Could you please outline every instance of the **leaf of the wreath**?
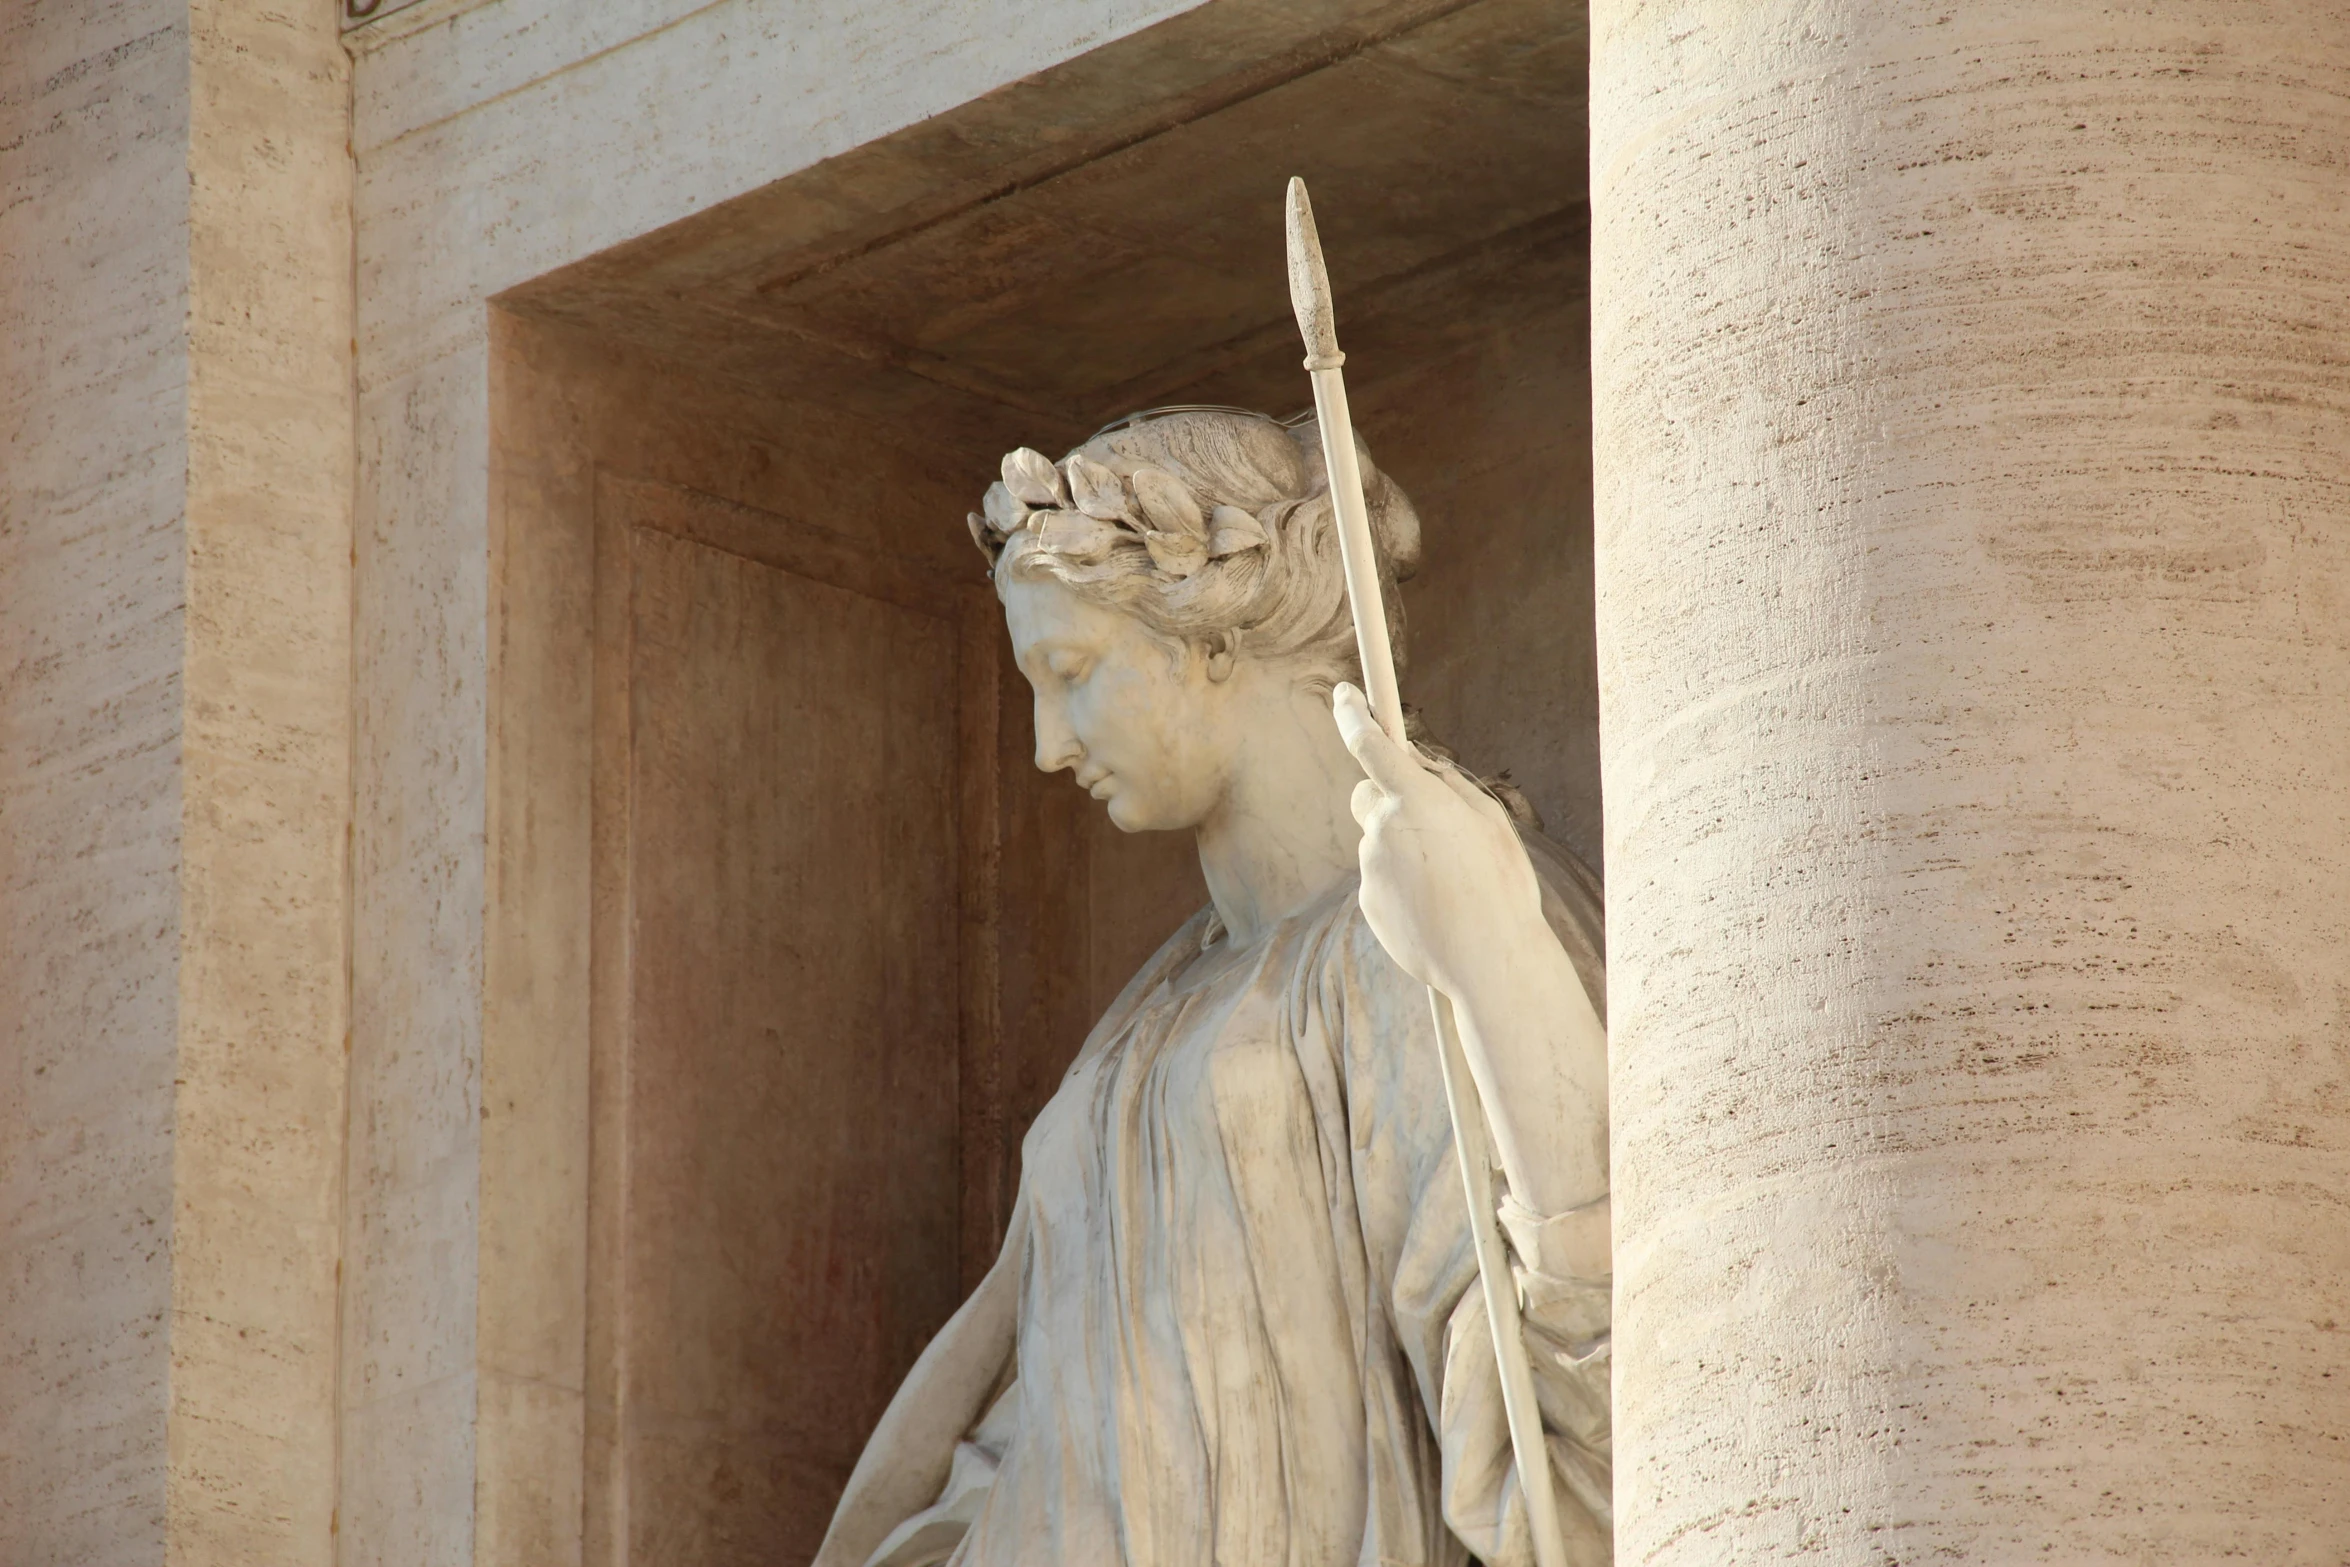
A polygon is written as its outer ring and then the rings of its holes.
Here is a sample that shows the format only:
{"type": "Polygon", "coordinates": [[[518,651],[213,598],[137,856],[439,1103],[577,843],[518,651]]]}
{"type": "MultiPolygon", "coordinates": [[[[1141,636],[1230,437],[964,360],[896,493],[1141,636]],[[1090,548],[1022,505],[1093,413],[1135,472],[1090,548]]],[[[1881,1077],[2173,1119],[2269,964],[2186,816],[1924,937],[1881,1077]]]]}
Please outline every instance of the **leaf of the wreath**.
{"type": "Polygon", "coordinates": [[[1052,463],[1039,452],[1024,447],[1007,454],[1002,461],[1002,480],[1012,495],[1029,506],[1042,508],[1069,505],[1069,499],[1059,473],[1052,463]]]}
{"type": "Polygon", "coordinates": [[[1019,530],[1026,523],[1028,508],[1014,496],[1005,484],[998,482],[990,486],[983,500],[983,510],[986,521],[1001,534],[1008,535],[1019,530]]]}
{"type": "Polygon", "coordinates": [[[1268,537],[1262,525],[1254,515],[1239,507],[1219,505],[1211,512],[1208,553],[1211,558],[1219,558],[1268,545],[1268,537]]]}
{"type": "Polygon", "coordinates": [[[1182,483],[1163,469],[1145,466],[1137,469],[1130,479],[1137,503],[1148,526],[1160,532],[1189,535],[1205,543],[1207,535],[1206,520],[1197,501],[1182,483]]]}
{"type": "Polygon", "coordinates": [[[1066,465],[1069,487],[1078,509],[1087,515],[1105,521],[1126,520],[1131,516],[1123,482],[1115,472],[1081,454],[1071,455],[1066,465]]]}
{"type": "Polygon", "coordinates": [[[1093,564],[1107,558],[1123,531],[1111,524],[1079,512],[1058,511],[1041,515],[1036,526],[1040,549],[1083,564],[1093,564]]]}

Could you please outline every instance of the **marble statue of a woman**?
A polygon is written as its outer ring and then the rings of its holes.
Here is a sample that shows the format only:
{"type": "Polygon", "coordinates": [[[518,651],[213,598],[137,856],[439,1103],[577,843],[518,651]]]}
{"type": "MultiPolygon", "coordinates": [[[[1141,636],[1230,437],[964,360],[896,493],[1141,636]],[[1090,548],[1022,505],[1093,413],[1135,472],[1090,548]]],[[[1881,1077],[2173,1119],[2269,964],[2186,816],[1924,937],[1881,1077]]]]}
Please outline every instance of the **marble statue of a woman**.
{"type": "MultiPolygon", "coordinates": [[[[1101,1019],[1024,1143],[1021,1188],[998,1262],[909,1373],[856,1467],[817,1560],[821,1567],[1364,1567],[1532,1560],[1424,986],[1449,995],[1490,1118],[1503,1184],[1493,1195],[1511,1247],[1569,1557],[1584,1567],[1610,1559],[1607,1147],[1598,906],[1592,877],[1455,771],[1393,744],[1365,713],[1317,432],[1238,412],[1186,409],[1134,417],[1092,438],[1060,464],[1023,448],[972,519],[1034,695],[1038,766],[1070,770],[1122,829],[1194,832],[1212,902],[1166,941],[1101,1019]]],[[[1406,499],[1363,455],[1366,487],[1388,587],[1418,562],[1419,524],[1406,499]]]]}

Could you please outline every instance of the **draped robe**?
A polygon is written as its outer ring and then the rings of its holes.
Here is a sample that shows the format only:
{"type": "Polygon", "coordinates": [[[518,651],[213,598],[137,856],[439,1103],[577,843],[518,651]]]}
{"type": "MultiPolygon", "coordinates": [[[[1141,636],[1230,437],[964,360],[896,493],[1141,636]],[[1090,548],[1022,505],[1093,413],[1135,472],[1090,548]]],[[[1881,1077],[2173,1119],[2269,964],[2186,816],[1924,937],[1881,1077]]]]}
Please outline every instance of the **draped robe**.
{"type": "MultiPolygon", "coordinates": [[[[1235,953],[1205,909],[1165,943],[1105,1014],[1022,1146],[1017,1319],[1008,1339],[967,1351],[996,1357],[997,1396],[958,1447],[943,1494],[884,1540],[869,1567],[1212,1567],[1407,1567],[1532,1563],[1425,991],[1393,964],[1367,925],[1351,880],[1235,953]]],[[[1551,1277],[1532,1270],[1531,1215],[1509,1205],[1527,1338],[1570,1555],[1578,1567],[1610,1560],[1609,1277],[1551,1277]]],[[[1549,919],[1598,1005],[1603,971],[1596,881],[1547,840],[1529,839],[1549,919]]]]}

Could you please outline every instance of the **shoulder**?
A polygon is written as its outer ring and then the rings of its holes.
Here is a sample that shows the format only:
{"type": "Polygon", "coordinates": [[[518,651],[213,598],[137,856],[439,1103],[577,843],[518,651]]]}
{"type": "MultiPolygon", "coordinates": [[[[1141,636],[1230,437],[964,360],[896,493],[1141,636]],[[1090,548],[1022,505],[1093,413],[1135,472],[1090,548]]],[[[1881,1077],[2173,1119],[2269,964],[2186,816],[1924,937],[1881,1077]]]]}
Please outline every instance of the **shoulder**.
{"type": "Polygon", "coordinates": [[[1182,923],[1137,970],[1096,1022],[1079,1058],[1090,1055],[1103,1038],[1123,1027],[1166,979],[1180,971],[1196,957],[1216,927],[1213,905],[1203,907],[1182,923]]]}

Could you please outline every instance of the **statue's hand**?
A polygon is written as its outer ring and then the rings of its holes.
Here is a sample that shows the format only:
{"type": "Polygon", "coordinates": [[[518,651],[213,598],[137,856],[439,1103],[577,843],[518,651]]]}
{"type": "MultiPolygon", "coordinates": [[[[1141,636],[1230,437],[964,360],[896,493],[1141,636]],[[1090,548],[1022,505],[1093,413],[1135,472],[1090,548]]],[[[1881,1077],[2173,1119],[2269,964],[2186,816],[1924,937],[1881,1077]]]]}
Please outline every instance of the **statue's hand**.
{"type": "Polygon", "coordinates": [[[1342,738],[1367,775],[1352,794],[1352,812],[1365,831],[1360,846],[1361,902],[1366,918],[1390,956],[1413,977],[1462,1003],[1490,990],[1530,943],[1556,944],[1542,918],[1539,882],[1506,810],[1460,773],[1435,767],[1389,738],[1372,716],[1361,691],[1343,682],[1334,691],[1333,710],[1342,738]]]}
{"type": "Polygon", "coordinates": [[[1542,917],[1540,884],[1506,811],[1465,777],[1432,767],[1378,729],[1359,690],[1340,684],[1332,704],[1342,737],[1369,777],[1353,791],[1352,810],[1361,826],[1362,907],[1375,934],[1398,966],[1451,999],[1511,1193],[1539,1215],[1558,1215],[1585,1207],[1608,1190],[1607,1054],[1605,1034],[1567,954],[1542,917]]]}

